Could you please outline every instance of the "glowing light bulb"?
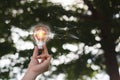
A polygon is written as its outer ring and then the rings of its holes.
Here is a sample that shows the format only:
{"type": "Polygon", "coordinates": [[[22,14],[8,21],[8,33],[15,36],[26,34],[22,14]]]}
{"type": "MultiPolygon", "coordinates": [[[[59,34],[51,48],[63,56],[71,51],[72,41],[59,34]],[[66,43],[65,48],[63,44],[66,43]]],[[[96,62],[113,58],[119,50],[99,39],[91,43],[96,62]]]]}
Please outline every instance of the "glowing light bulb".
{"type": "Polygon", "coordinates": [[[43,26],[38,26],[36,27],[35,27],[34,31],[34,35],[33,35],[37,45],[39,49],[42,49],[43,45],[46,43],[49,38],[48,34],[49,36],[49,29],[48,31],[47,27],[43,26]]]}

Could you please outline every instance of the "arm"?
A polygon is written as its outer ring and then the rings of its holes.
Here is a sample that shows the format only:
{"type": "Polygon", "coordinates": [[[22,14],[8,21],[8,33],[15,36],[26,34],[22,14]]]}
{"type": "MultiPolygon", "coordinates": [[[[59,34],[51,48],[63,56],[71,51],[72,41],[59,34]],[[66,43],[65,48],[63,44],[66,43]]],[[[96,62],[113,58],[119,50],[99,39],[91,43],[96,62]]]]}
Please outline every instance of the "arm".
{"type": "Polygon", "coordinates": [[[35,80],[36,77],[40,74],[48,70],[51,58],[51,57],[48,53],[46,46],[44,46],[42,52],[42,54],[40,55],[38,55],[38,47],[35,47],[31,60],[29,64],[28,69],[24,76],[22,80],[35,80]],[[41,62],[38,61],[38,59],[41,59],[41,62]]]}

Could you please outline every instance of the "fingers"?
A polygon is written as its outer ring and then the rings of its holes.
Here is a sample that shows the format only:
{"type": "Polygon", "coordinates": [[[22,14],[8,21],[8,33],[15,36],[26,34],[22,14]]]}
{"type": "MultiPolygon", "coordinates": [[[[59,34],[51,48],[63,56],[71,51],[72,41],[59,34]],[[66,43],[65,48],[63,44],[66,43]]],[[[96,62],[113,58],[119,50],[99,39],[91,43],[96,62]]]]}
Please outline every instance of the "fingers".
{"type": "Polygon", "coordinates": [[[41,60],[41,62],[40,63],[36,65],[36,69],[38,69],[39,73],[39,74],[44,72],[48,71],[48,70],[50,66],[50,64],[51,56],[48,56],[46,60],[41,60]]]}
{"type": "Polygon", "coordinates": [[[46,54],[43,54],[36,57],[39,59],[40,58],[44,60],[45,60],[50,56],[46,54]]]}
{"type": "Polygon", "coordinates": [[[33,58],[37,57],[38,53],[38,47],[36,45],[34,49],[33,56],[31,57],[35,57],[33,58]]]}
{"type": "MultiPolygon", "coordinates": [[[[51,56],[49,55],[44,61],[43,59],[41,64],[38,64],[39,67],[44,66],[48,66],[50,64],[51,56]]],[[[42,59],[42,58],[41,57],[41,59],[42,59]]]]}
{"type": "Polygon", "coordinates": [[[43,46],[42,54],[48,54],[48,51],[46,45],[43,46]]]}
{"type": "Polygon", "coordinates": [[[47,57],[47,61],[49,61],[49,63],[52,57],[50,55],[47,57]]]}
{"type": "Polygon", "coordinates": [[[37,59],[47,60],[50,56],[51,59],[51,56],[49,55],[41,55],[37,56],[37,59]]]}
{"type": "Polygon", "coordinates": [[[49,55],[46,60],[43,61],[42,65],[44,66],[48,65],[49,66],[51,60],[51,56],[49,55]]]}

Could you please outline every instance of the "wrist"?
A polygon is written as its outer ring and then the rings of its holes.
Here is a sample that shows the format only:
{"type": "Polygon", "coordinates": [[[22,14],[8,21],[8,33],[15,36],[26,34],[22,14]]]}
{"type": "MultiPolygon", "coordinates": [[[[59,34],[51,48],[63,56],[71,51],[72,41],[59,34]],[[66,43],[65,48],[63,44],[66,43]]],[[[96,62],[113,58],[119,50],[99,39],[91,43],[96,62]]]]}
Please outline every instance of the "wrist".
{"type": "Polygon", "coordinates": [[[22,80],[35,80],[38,74],[37,74],[31,70],[28,69],[24,76],[22,80]]]}

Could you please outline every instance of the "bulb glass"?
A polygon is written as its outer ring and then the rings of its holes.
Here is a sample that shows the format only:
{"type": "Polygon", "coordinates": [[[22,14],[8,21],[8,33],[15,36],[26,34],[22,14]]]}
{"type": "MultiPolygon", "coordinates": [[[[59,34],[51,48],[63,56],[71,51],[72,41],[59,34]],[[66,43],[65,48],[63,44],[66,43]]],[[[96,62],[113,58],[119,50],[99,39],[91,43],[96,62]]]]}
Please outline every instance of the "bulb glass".
{"type": "Polygon", "coordinates": [[[49,31],[46,27],[42,26],[39,26],[35,27],[34,31],[34,35],[33,35],[37,45],[39,49],[42,49],[43,45],[48,41],[49,37],[48,38],[49,32],[49,31]]]}

